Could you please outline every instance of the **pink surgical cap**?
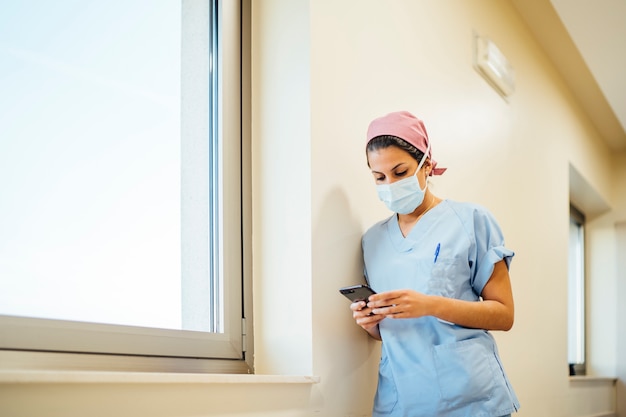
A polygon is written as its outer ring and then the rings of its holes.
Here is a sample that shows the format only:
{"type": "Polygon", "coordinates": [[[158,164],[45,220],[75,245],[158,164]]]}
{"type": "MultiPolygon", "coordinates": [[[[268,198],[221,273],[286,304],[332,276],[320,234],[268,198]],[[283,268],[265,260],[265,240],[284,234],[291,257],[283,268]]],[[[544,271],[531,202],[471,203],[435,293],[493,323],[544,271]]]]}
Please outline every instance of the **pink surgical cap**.
{"type": "Polygon", "coordinates": [[[374,120],[370,124],[367,133],[367,143],[377,136],[388,135],[395,136],[407,142],[415,147],[423,153],[427,152],[433,168],[430,175],[442,175],[446,170],[446,168],[436,168],[437,164],[432,157],[432,143],[429,151],[428,148],[429,141],[427,132],[423,122],[407,111],[399,111],[390,113],[374,120]]]}

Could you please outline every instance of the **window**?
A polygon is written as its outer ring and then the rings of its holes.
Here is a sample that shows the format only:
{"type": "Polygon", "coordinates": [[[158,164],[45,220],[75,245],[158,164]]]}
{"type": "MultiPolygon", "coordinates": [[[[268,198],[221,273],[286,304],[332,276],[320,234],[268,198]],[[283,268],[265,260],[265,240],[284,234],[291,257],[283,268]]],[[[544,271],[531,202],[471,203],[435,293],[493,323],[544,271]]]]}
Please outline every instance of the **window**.
{"type": "Polygon", "coordinates": [[[18,1],[4,6],[0,21],[0,87],[4,93],[0,97],[0,179],[3,191],[0,213],[0,349],[20,351],[98,353],[161,358],[199,358],[203,371],[212,369],[206,364],[220,358],[219,371],[246,372],[244,337],[247,287],[243,283],[242,187],[241,66],[241,8],[238,2],[208,0],[63,1],[23,5],[18,1]]]}
{"type": "Polygon", "coordinates": [[[585,375],[585,369],[585,247],[585,216],[571,204],[570,209],[569,236],[568,295],[568,361],[570,368],[570,375],[585,375]]]}

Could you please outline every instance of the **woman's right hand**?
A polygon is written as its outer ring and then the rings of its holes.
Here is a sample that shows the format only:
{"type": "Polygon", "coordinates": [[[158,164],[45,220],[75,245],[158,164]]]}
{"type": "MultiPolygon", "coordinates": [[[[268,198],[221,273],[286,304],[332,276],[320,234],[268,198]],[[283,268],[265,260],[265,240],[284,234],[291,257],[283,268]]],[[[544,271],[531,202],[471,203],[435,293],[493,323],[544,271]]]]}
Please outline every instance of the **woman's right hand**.
{"type": "Polygon", "coordinates": [[[363,301],[358,301],[351,304],[350,307],[353,313],[353,317],[358,325],[368,332],[373,337],[380,340],[380,334],[378,328],[378,324],[386,317],[382,315],[373,314],[371,308],[367,307],[367,304],[363,301]]]}

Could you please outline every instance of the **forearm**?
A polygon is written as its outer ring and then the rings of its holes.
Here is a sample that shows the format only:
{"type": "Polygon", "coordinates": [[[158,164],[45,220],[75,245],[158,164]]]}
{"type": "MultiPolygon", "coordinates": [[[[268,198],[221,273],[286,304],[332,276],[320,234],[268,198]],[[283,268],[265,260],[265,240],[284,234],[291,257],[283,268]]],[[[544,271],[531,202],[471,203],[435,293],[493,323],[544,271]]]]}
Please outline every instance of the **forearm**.
{"type": "Polygon", "coordinates": [[[489,330],[502,330],[506,331],[511,329],[514,319],[514,314],[513,307],[504,304],[496,300],[468,301],[436,296],[429,296],[428,300],[430,315],[449,322],[465,327],[489,330]]]}
{"type": "Polygon", "coordinates": [[[489,330],[510,330],[514,320],[514,303],[507,266],[503,260],[494,265],[494,270],[489,280],[482,290],[482,301],[468,301],[437,296],[428,296],[424,302],[427,304],[427,313],[440,319],[454,323],[461,326],[489,330]]]}

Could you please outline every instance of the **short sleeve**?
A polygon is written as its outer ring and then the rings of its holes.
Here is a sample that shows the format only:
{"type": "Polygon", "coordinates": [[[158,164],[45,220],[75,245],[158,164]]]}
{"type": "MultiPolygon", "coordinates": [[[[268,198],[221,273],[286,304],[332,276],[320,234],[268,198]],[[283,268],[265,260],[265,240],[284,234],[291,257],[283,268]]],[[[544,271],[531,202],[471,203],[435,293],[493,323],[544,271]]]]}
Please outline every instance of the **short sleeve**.
{"type": "Polygon", "coordinates": [[[474,214],[474,223],[475,250],[474,255],[475,265],[473,269],[474,273],[471,279],[471,284],[476,294],[481,294],[492,274],[496,263],[504,259],[508,269],[515,252],[505,247],[504,237],[500,227],[492,214],[482,207],[476,207],[474,214]]]}

